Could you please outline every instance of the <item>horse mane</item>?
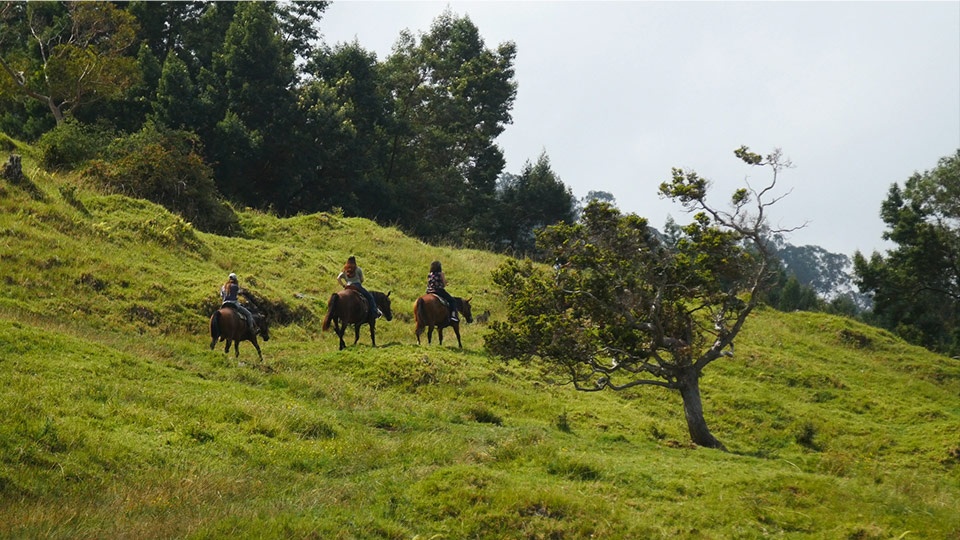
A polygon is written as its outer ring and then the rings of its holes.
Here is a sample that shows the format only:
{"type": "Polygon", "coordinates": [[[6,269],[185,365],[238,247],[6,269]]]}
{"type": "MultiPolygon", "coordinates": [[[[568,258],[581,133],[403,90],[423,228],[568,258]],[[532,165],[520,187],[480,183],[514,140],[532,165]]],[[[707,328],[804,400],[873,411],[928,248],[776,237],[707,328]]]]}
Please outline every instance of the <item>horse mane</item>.
{"type": "Polygon", "coordinates": [[[249,291],[245,289],[241,289],[238,291],[238,295],[243,296],[247,301],[254,309],[251,309],[251,311],[262,315],[263,311],[260,307],[259,302],[254,294],[249,291]]]}

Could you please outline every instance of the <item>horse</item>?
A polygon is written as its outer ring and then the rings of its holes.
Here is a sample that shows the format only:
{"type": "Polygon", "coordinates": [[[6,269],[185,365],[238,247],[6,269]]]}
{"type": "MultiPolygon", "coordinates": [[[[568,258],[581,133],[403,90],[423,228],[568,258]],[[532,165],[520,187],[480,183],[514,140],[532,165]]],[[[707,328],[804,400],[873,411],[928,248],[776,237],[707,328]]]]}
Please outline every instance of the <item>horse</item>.
{"type": "MultiPolygon", "coordinates": [[[[355,346],[359,340],[361,324],[369,324],[372,346],[376,346],[375,336],[376,316],[370,313],[366,298],[356,288],[348,287],[331,295],[329,300],[327,313],[322,323],[322,331],[328,331],[332,322],[339,341],[339,350],[345,349],[346,345],[343,337],[348,325],[353,325],[355,330],[355,346]]],[[[385,294],[377,291],[369,291],[373,296],[378,307],[387,321],[393,320],[390,302],[390,292],[385,294]]]]}
{"type": "Polygon", "coordinates": [[[211,342],[210,349],[214,349],[218,341],[226,341],[224,352],[228,353],[232,343],[237,357],[239,356],[239,342],[244,341],[250,341],[256,349],[261,363],[263,360],[261,350],[257,340],[257,333],[261,335],[265,342],[270,340],[267,319],[258,312],[250,310],[258,329],[256,333],[251,332],[247,322],[243,320],[235,308],[226,303],[211,316],[210,323],[211,342]]]}
{"type": "MultiPolygon", "coordinates": [[[[437,328],[440,346],[443,341],[443,328],[451,325],[457,337],[458,346],[462,348],[459,326],[459,321],[450,321],[450,310],[437,295],[430,293],[418,297],[414,304],[414,314],[416,322],[415,334],[419,345],[421,342],[420,337],[425,327],[427,330],[428,344],[432,342],[433,327],[437,328]]],[[[470,299],[465,299],[458,297],[452,297],[457,306],[457,311],[466,319],[467,323],[472,323],[473,319],[470,303],[470,299]]]]}

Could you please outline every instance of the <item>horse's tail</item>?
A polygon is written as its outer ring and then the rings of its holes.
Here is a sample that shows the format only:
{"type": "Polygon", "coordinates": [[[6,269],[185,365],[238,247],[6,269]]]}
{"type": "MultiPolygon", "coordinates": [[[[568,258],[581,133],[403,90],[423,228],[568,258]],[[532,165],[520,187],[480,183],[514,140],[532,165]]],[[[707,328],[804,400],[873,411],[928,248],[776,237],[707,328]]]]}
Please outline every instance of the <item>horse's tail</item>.
{"type": "Polygon", "coordinates": [[[337,306],[339,295],[335,293],[333,293],[328,303],[328,310],[326,315],[322,323],[322,331],[326,331],[329,330],[330,324],[333,319],[334,312],[337,306]]]}
{"type": "Polygon", "coordinates": [[[218,339],[221,334],[219,320],[220,322],[220,312],[218,309],[211,317],[210,323],[210,327],[211,339],[210,347],[212,350],[215,346],[218,339]]]}
{"type": "Polygon", "coordinates": [[[418,327],[426,323],[426,316],[424,312],[424,302],[422,297],[418,297],[415,303],[414,310],[415,319],[418,327]]]}

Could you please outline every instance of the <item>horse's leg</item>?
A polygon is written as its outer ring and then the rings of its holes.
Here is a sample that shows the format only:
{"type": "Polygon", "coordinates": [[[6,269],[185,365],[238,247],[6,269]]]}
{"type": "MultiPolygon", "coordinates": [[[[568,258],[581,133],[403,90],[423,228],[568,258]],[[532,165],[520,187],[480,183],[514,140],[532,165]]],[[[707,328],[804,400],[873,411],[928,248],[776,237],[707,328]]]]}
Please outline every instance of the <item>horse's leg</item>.
{"type": "Polygon", "coordinates": [[[257,341],[256,336],[253,336],[248,340],[252,343],[256,350],[258,354],[260,362],[264,362],[263,361],[262,353],[257,341]]]}
{"type": "Polygon", "coordinates": [[[333,321],[334,332],[337,336],[340,342],[340,346],[339,349],[342,350],[343,348],[343,341],[341,337],[341,332],[339,320],[334,316],[333,321]]]}
{"type": "Polygon", "coordinates": [[[443,327],[442,325],[437,327],[437,331],[438,335],[439,343],[441,346],[443,343],[443,327]]]}
{"type": "Polygon", "coordinates": [[[346,324],[340,324],[340,320],[335,320],[335,331],[338,337],[339,341],[339,350],[344,350],[346,347],[343,337],[345,333],[347,326],[346,324]]]}
{"type": "Polygon", "coordinates": [[[219,321],[219,311],[214,313],[211,317],[210,324],[211,338],[210,349],[212,350],[215,348],[217,341],[220,336],[219,321]]]}
{"type": "Polygon", "coordinates": [[[226,344],[225,346],[224,353],[229,353],[232,341],[228,339],[223,338],[226,344]]]}
{"type": "Polygon", "coordinates": [[[451,325],[456,335],[458,342],[458,347],[462,349],[461,336],[460,337],[459,327],[459,323],[455,323],[451,325]]]}
{"type": "Polygon", "coordinates": [[[355,340],[353,344],[354,345],[355,345],[359,342],[360,328],[362,323],[356,323],[354,324],[355,336],[355,340]]]}
{"type": "Polygon", "coordinates": [[[423,331],[423,327],[421,325],[417,324],[415,331],[415,333],[419,346],[421,343],[421,335],[423,331]]]}
{"type": "Polygon", "coordinates": [[[370,328],[371,342],[373,347],[376,347],[375,336],[375,320],[371,320],[369,324],[370,328]]]}
{"type": "Polygon", "coordinates": [[[234,343],[235,357],[239,358],[239,344],[241,340],[238,339],[234,341],[234,343]]]}

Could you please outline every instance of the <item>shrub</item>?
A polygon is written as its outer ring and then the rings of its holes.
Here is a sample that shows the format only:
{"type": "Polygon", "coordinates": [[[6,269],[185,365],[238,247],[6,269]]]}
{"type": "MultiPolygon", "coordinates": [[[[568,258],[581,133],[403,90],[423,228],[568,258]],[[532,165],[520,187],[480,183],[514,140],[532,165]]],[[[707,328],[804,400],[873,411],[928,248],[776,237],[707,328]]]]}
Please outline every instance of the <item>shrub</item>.
{"type": "Polygon", "coordinates": [[[109,128],[97,127],[82,124],[76,121],[68,120],[42,135],[36,144],[40,152],[40,160],[43,167],[50,170],[75,168],[97,157],[100,151],[104,149],[115,135],[109,128]]]}
{"type": "Polygon", "coordinates": [[[153,201],[180,215],[201,230],[230,235],[240,232],[239,221],[234,211],[221,197],[214,184],[212,170],[201,158],[198,139],[193,133],[171,130],[147,123],[141,131],[116,141],[105,152],[104,159],[93,160],[85,171],[85,175],[106,190],[153,201]]]}

